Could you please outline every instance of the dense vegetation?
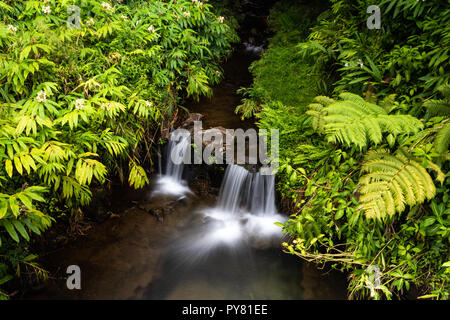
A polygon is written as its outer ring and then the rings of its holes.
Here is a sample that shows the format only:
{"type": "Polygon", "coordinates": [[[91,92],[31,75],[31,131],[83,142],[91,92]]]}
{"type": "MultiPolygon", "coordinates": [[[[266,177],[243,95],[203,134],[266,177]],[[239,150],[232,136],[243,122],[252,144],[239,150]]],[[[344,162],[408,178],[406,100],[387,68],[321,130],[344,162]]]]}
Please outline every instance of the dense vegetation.
{"type": "Polygon", "coordinates": [[[56,220],[82,216],[82,208],[92,200],[92,186],[104,184],[116,177],[136,188],[141,188],[149,181],[145,169],[151,166],[152,145],[156,143],[160,128],[167,127],[182,97],[211,94],[210,86],[218,82],[221,77],[220,60],[230,52],[230,44],[238,39],[231,20],[214,14],[210,5],[202,1],[117,1],[113,3],[96,0],[50,0],[46,1],[0,1],[0,287],[0,298],[8,296],[15,275],[23,282],[32,282],[46,276],[46,272],[37,265],[29,244],[56,220]]]}
{"type": "Polygon", "coordinates": [[[243,103],[235,110],[244,117],[257,116],[259,128],[280,128],[280,166],[278,188],[282,195],[284,204],[292,214],[283,228],[290,238],[284,245],[284,251],[319,264],[327,263],[349,274],[349,298],[382,298],[405,297],[414,286],[417,295],[423,298],[448,299],[450,264],[450,211],[449,192],[450,94],[448,62],[450,43],[450,11],[447,1],[414,1],[392,0],[380,1],[382,29],[367,29],[366,22],[370,15],[366,13],[371,1],[350,1],[333,0],[321,2],[325,9],[313,22],[310,3],[304,1],[283,1],[272,12],[270,25],[276,33],[263,57],[251,67],[255,79],[252,87],[240,89],[244,95],[243,103]]]}

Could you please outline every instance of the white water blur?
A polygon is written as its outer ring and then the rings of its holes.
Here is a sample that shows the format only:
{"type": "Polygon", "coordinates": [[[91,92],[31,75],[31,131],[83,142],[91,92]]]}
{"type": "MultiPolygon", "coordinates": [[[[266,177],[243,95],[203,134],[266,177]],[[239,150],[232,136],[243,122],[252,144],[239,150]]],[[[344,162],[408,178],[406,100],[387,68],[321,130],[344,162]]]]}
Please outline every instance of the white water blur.
{"type": "Polygon", "coordinates": [[[191,243],[194,250],[204,251],[219,245],[226,245],[232,247],[237,245],[249,238],[267,239],[274,238],[282,238],[281,228],[274,223],[279,222],[284,223],[287,219],[279,214],[276,209],[275,200],[275,175],[263,175],[259,172],[250,172],[243,167],[233,164],[228,166],[221,186],[217,207],[205,209],[201,213],[207,222],[205,229],[196,234],[195,238],[191,243]]]}
{"type": "Polygon", "coordinates": [[[177,133],[171,133],[167,152],[165,172],[162,172],[161,159],[159,159],[160,163],[159,168],[159,174],[153,195],[167,195],[183,197],[187,194],[191,192],[186,182],[182,178],[184,167],[184,163],[183,159],[187,156],[190,151],[191,137],[189,132],[183,132],[177,131],[177,133]]]}
{"type": "Polygon", "coordinates": [[[242,193],[244,191],[243,188],[249,173],[246,169],[240,166],[236,165],[230,165],[227,169],[221,187],[219,195],[218,206],[224,212],[228,215],[232,215],[236,213],[239,207],[242,193]]]}
{"type": "Polygon", "coordinates": [[[257,46],[252,44],[248,42],[244,42],[245,51],[248,52],[252,53],[256,55],[260,55],[263,49],[263,46],[257,46]]]}

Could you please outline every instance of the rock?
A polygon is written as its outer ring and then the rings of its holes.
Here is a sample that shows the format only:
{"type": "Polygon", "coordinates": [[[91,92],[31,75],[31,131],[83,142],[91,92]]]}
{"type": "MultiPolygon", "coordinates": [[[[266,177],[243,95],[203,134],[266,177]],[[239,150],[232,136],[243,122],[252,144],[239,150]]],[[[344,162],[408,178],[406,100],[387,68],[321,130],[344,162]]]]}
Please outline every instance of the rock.
{"type": "Polygon", "coordinates": [[[185,120],[181,126],[181,128],[188,129],[193,129],[195,120],[196,121],[200,121],[204,116],[202,114],[198,113],[189,113],[189,115],[187,119],[185,120]]]}
{"type": "Polygon", "coordinates": [[[226,131],[228,130],[221,126],[211,128],[202,130],[200,132],[203,138],[202,141],[202,146],[203,150],[208,146],[214,147],[214,152],[216,147],[218,147],[219,154],[220,152],[225,162],[227,144],[227,140],[230,140],[234,145],[235,136],[226,131]],[[216,136],[221,136],[222,141],[216,140],[216,136]],[[213,135],[205,139],[205,134],[211,134],[213,135]]]}
{"type": "Polygon", "coordinates": [[[156,217],[158,221],[162,223],[163,221],[164,223],[164,210],[162,209],[157,209],[153,210],[152,214],[156,217]]]}
{"type": "Polygon", "coordinates": [[[109,218],[112,219],[120,218],[120,215],[119,214],[115,214],[111,212],[107,212],[110,214],[109,218]]]}

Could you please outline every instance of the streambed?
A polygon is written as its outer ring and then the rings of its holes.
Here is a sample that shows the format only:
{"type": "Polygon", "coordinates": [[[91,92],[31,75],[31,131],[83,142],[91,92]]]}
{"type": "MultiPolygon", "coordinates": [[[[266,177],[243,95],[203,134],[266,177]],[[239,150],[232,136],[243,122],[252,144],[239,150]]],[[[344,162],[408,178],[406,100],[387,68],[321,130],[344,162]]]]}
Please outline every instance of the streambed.
{"type": "MultiPolygon", "coordinates": [[[[220,214],[221,210],[229,204],[230,200],[224,196],[224,186],[219,190],[223,177],[213,177],[206,168],[185,168],[184,173],[176,167],[171,168],[173,175],[178,176],[178,181],[165,181],[155,173],[150,178],[152,184],[143,190],[138,191],[122,188],[116,190],[111,200],[115,216],[95,226],[86,236],[43,258],[54,276],[45,287],[29,293],[26,299],[244,299],[346,299],[346,285],[344,276],[338,273],[326,273],[281,251],[282,234],[275,232],[273,222],[288,217],[276,214],[269,215],[273,219],[264,225],[270,226],[271,236],[260,237],[261,226],[253,223],[258,215],[251,214],[247,208],[240,208],[243,200],[237,205],[233,216],[224,218],[220,214]],[[79,265],[82,273],[82,290],[67,290],[65,272],[68,265],[79,265]],[[191,183],[180,184],[180,179],[191,183]]],[[[252,121],[241,121],[233,111],[241,101],[235,90],[251,85],[252,77],[248,70],[249,64],[257,58],[261,48],[251,43],[251,38],[262,33],[249,31],[233,55],[223,66],[225,79],[215,88],[212,99],[203,98],[199,101],[188,101],[186,105],[189,111],[203,114],[203,128],[222,126],[228,129],[247,129],[256,127],[252,121]]],[[[263,28],[262,16],[248,16],[256,24],[263,28]]],[[[273,196],[264,191],[261,201],[273,196]]],[[[265,209],[273,206],[265,203],[265,209]]]]}
{"type": "MultiPolygon", "coordinates": [[[[50,280],[45,288],[32,293],[26,298],[49,299],[346,299],[345,278],[337,273],[327,274],[281,251],[281,235],[264,239],[252,236],[251,231],[233,240],[233,229],[226,229],[217,239],[211,236],[211,231],[220,220],[205,219],[218,205],[219,192],[207,178],[202,183],[191,186],[190,191],[170,196],[156,191],[161,188],[156,174],[150,178],[154,183],[149,187],[138,192],[129,190],[118,190],[111,201],[119,217],[110,219],[94,227],[87,236],[46,257],[48,266],[57,277],[50,280]],[[79,265],[82,272],[82,290],[70,290],[66,289],[65,272],[68,265],[79,265]]],[[[233,77],[225,79],[225,84],[214,91],[218,93],[212,100],[204,99],[195,106],[190,106],[194,111],[203,112],[206,121],[212,125],[225,125],[229,128],[239,128],[243,124],[234,113],[237,87],[244,83],[234,83],[233,77]],[[216,120],[212,111],[217,104],[222,105],[222,112],[216,120]]],[[[247,67],[242,66],[246,52],[243,47],[237,54],[237,59],[232,58],[226,63],[231,70],[247,73],[247,67]]],[[[234,221],[239,224],[247,223],[240,218],[234,221]]],[[[191,172],[184,172],[184,176],[195,175],[191,172]]],[[[258,227],[252,231],[257,236],[258,227]]],[[[253,124],[247,122],[247,128],[253,124]]]]}

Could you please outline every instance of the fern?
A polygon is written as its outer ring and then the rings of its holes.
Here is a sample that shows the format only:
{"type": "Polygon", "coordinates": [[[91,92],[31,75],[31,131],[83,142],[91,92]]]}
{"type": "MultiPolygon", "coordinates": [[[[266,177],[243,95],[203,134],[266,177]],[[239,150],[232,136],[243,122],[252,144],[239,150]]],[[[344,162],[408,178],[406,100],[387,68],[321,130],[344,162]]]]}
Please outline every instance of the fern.
{"type": "Polygon", "coordinates": [[[382,142],[383,134],[392,134],[394,137],[401,134],[412,134],[416,133],[423,128],[423,124],[417,119],[409,115],[389,115],[385,109],[375,104],[369,103],[359,96],[351,93],[342,93],[340,95],[341,101],[335,101],[325,97],[316,97],[316,103],[310,104],[307,113],[313,117],[313,126],[316,131],[323,133],[327,136],[328,142],[335,143],[340,143],[348,146],[355,145],[361,150],[369,145],[369,143],[378,144],[382,142]]]}
{"type": "Polygon", "coordinates": [[[442,128],[438,131],[434,139],[434,147],[437,152],[441,155],[445,155],[448,151],[450,144],[450,123],[448,122],[444,124],[443,124],[442,128]]]}
{"type": "Polygon", "coordinates": [[[427,110],[425,118],[427,119],[434,116],[441,116],[450,117],[450,84],[445,85],[441,86],[437,89],[442,95],[444,99],[437,99],[428,101],[424,103],[424,106],[427,110]]]}
{"type": "Polygon", "coordinates": [[[383,149],[368,152],[362,167],[362,172],[367,173],[359,179],[361,197],[359,199],[362,204],[361,208],[365,213],[368,218],[376,218],[383,219],[387,216],[393,216],[396,212],[400,213],[404,211],[406,205],[412,206],[422,203],[427,199],[432,199],[435,195],[436,190],[432,179],[425,169],[417,162],[409,158],[407,154],[401,150],[394,155],[383,149]]]}

